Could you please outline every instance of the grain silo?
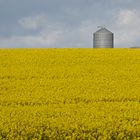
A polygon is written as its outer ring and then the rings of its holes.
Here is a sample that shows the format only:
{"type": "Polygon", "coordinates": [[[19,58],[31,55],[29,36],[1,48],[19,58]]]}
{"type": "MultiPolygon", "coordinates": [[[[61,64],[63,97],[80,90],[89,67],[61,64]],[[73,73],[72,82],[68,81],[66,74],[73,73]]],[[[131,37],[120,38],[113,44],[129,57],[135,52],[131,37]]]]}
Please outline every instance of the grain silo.
{"type": "Polygon", "coordinates": [[[114,34],[108,30],[104,27],[100,27],[100,29],[93,34],[93,47],[96,48],[113,48],[114,46],[114,34]]]}

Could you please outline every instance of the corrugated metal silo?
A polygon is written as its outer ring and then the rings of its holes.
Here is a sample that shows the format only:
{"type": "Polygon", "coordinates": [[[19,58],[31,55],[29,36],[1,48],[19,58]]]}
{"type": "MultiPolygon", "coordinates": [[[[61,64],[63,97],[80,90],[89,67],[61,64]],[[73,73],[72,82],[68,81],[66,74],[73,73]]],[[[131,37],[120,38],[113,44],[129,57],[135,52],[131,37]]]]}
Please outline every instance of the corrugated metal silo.
{"type": "Polygon", "coordinates": [[[104,27],[100,27],[102,28],[100,29],[93,34],[93,47],[96,48],[113,48],[114,46],[114,34],[108,30],[104,27]]]}

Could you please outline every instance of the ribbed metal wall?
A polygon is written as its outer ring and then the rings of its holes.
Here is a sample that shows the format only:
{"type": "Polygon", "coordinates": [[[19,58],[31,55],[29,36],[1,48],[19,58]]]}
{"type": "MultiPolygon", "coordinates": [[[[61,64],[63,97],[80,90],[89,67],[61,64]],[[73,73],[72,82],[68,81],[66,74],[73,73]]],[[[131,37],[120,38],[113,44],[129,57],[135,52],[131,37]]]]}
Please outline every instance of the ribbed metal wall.
{"type": "Polygon", "coordinates": [[[93,47],[96,48],[113,48],[114,46],[114,34],[105,28],[102,28],[100,29],[96,32],[93,34],[93,47]]]}

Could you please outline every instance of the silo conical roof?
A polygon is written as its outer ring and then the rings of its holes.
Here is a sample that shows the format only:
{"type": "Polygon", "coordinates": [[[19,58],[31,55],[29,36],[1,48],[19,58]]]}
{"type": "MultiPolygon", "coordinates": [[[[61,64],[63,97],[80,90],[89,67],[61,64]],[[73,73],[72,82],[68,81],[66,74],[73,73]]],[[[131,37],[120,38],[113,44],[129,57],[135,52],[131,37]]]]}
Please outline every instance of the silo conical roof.
{"type": "Polygon", "coordinates": [[[96,34],[114,34],[112,32],[105,28],[103,28],[99,29],[99,30],[94,33],[96,34]]]}

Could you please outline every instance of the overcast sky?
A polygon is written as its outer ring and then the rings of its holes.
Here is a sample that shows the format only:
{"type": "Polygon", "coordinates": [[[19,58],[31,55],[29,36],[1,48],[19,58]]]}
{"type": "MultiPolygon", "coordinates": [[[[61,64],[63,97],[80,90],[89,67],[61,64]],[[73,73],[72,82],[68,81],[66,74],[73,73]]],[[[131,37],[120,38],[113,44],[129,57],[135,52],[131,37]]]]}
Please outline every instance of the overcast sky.
{"type": "Polygon", "coordinates": [[[93,38],[92,36],[93,32],[98,31],[97,26],[104,25],[111,31],[115,34],[115,48],[122,47],[140,46],[140,0],[0,0],[0,47],[5,48],[36,47],[56,47],[65,48],[69,47],[76,48],[91,48],[93,45],[93,38]]]}

